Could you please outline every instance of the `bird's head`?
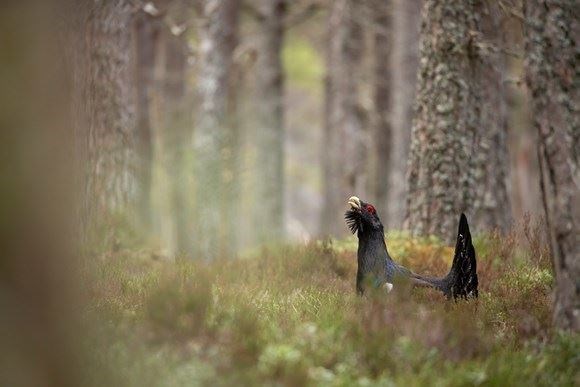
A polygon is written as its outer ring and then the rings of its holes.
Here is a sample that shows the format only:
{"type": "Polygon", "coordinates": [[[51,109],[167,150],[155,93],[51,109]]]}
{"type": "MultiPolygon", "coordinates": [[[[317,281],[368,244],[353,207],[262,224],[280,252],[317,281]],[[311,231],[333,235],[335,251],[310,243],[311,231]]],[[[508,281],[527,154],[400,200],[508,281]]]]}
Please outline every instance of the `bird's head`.
{"type": "Polygon", "coordinates": [[[374,206],[361,200],[355,196],[351,196],[348,201],[350,208],[345,214],[345,217],[347,225],[353,234],[358,233],[359,236],[364,233],[374,231],[383,231],[383,226],[379,218],[376,210],[374,206]]]}

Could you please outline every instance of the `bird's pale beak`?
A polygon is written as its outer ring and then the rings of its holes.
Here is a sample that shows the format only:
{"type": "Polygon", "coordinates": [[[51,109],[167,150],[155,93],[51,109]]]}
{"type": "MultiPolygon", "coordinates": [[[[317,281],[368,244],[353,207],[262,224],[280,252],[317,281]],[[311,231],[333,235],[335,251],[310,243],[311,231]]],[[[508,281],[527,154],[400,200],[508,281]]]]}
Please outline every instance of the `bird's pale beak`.
{"type": "Polygon", "coordinates": [[[354,196],[353,196],[348,199],[348,203],[351,207],[351,208],[359,210],[361,209],[361,201],[358,197],[354,196]]]}

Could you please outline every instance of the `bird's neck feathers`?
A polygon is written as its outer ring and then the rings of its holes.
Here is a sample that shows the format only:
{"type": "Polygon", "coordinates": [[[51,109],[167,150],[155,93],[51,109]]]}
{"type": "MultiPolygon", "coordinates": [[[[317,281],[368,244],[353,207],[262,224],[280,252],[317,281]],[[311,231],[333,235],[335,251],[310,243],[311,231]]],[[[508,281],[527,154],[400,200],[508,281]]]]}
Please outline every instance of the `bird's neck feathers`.
{"type": "Polygon", "coordinates": [[[357,258],[358,264],[358,272],[361,277],[370,274],[374,274],[378,279],[382,279],[386,274],[386,270],[387,260],[390,259],[387,252],[383,229],[381,226],[380,228],[369,230],[363,233],[359,233],[359,242],[357,258]]]}
{"type": "Polygon", "coordinates": [[[368,228],[364,230],[364,232],[359,231],[357,235],[359,240],[359,247],[362,243],[377,242],[382,242],[383,246],[385,243],[384,229],[382,225],[380,227],[374,228],[368,228]]]}

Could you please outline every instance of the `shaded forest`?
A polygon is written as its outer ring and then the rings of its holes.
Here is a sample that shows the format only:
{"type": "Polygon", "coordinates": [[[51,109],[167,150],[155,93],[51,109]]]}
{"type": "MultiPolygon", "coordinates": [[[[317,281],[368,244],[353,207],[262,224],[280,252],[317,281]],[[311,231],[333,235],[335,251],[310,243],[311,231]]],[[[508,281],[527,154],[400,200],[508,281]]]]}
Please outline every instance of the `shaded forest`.
{"type": "Polygon", "coordinates": [[[0,113],[2,162],[0,205],[5,251],[0,262],[0,328],[10,333],[0,343],[0,382],[12,385],[379,385],[524,385],[573,385],[579,383],[580,277],[580,7],[575,0],[52,0],[1,4],[0,113]],[[443,276],[451,262],[459,214],[467,215],[477,255],[480,289],[478,301],[450,303],[422,288],[359,298],[354,291],[357,243],[343,220],[348,200],[353,194],[373,204],[384,228],[389,252],[401,263],[432,276],[443,276]]]}
{"type": "Polygon", "coordinates": [[[79,41],[70,46],[77,76],[79,135],[87,168],[84,213],[89,222],[110,222],[121,217],[145,236],[154,235],[160,248],[170,255],[190,254],[208,258],[221,254],[228,255],[263,242],[346,235],[341,216],[344,200],[353,193],[377,203],[389,229],[409,228],[416,234],[432,234],[448,238],[451,220],[460,210],[475,215],[482,230],[506,229],[526,212],[541,214],[538,162],[524,79],[524,40],[522,23],[500,4],[481,4],[458,12],[435,6],[427,11],[441,14],[441,20],[421,20],[421,2],[388,3],[369,1],[364,3],[334,2],[215,4],[146,1],[139,9],[133,4],[77,5],[79,41]],[[455,22],[459,15],[463,18],[455,30],[441,30],[440,25],[455,22]],[[424,158],[432,159],[433,166],[423,171],[424,158]],[[456,52],[443,51],[439,44],[457,48],[456,52]],[[440,156],[450,170],[439,169],[440,156]],[[436,167],[443,181],[432,179],[436,167]],[[218,252],[217,243],[229,250],[218,252]],[[433,37],[420,42],[419,35],[433,37]]]}

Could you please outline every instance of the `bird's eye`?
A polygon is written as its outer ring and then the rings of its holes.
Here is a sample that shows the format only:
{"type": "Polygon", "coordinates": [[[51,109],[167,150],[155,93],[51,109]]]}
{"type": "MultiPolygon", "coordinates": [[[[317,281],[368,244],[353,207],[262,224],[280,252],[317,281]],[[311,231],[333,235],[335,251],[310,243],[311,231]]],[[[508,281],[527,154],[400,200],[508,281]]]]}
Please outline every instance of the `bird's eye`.
{"type": "Polygon", "coordinates": [[[369,213],[374,215],[376,212],[375,208],[371,205],[367,205],[366,208],[367,212],[369,212],[369,213]]]}

